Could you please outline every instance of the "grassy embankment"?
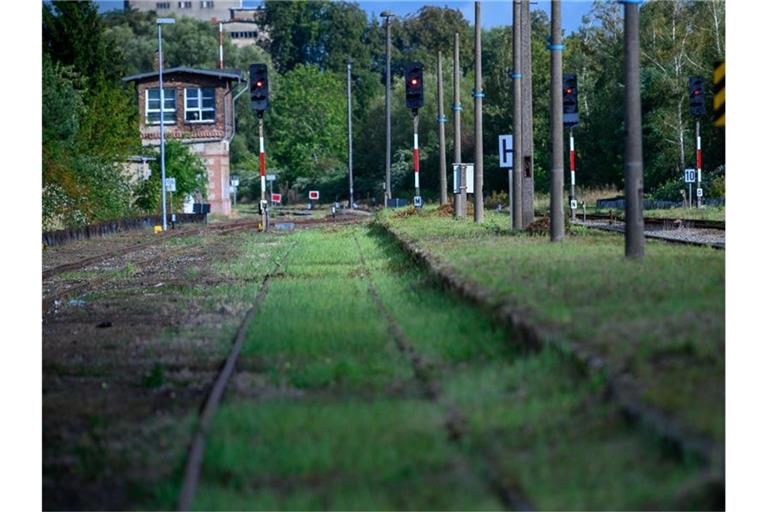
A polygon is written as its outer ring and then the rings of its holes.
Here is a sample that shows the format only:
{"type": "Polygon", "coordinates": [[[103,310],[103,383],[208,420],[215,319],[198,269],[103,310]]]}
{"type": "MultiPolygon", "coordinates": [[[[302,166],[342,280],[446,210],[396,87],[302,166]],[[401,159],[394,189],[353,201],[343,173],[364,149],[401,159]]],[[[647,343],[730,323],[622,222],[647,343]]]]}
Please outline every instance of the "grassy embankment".
{"type": "MultiPolygon", "coordinates": [[[[699,463],[661,450],[658,441],[626,423],[611,402],[604,401],[602,380],[584,376],[569,359],[550,349],[535,353],[524,352],[513,335],[499,328],[487,314],[444,292],[398,248],[393,240],[367,227],[304,231],[283,238],[297,243],[250,325],[236,379],[210,430],[195,508],[204,509],[495,509],[508,507],[488,480],[495,480],[515,490],[537,508],[667,508],[696,506],[695,498],[680,490],[697,477],[699,463]],[[416,376],[410,360],[398,349],[387,321],[369,292],[367,271],[385,307],[419,355],[427,374],[416,376]],[[460,437],[451,439],[445,423],[459,416],[460,437]],[[437,396],[425,392],[425,378],[437,396]]],[[[173,507],[178,482],[160,488],[160,507],[173,507]]],[[[258,259],[264,245],[245,250],[245,259],[258,259]]]]}
{"type": "Polygon", "coordinates": [[[646,258],[641,262],[624,259],[623,236],[576,228],[562,243],[550,243],[547,236],[512,233],[508,227],[508,217],[491,212],[484,227],[437,216],[429,209],[420,214],[403,217],[392,211],[385,212],[380,219],[389,229],[436,257],[463,281],[477,285],[489,292],[493,303],[511,305],[526,318],[566,345],[576,346],[606,360],[609,375],[629,374],[640,389],[642,400],[669,415],[689,433],[705,436],[721,446],[724,442],[725,304],[725,252],[706,248],[684,247],[658,242],[646,242],[646,258]]]}

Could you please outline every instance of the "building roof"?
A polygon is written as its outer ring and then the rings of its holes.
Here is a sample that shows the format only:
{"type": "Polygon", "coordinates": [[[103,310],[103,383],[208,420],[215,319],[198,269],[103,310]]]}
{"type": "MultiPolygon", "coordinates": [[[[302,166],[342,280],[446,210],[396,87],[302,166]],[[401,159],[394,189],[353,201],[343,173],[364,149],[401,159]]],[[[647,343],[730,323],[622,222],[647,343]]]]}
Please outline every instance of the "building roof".
{"type": "MultiPolygon", "coordinates": [[[[233,80],[242,81],[243,79],[242,72],[238,70],[213,70],[190,68],[192,67],[183,67],[164,68],[163,73],[165,75],[176,73],[183,73],[206,76],[210,76],[225,80],[233,80]]],[[[124,76],[123,81],[138,81],[154,77],[159,75],[159,71],[151,71],[153,72],[142,73],[125,77],[124,76]]]]}

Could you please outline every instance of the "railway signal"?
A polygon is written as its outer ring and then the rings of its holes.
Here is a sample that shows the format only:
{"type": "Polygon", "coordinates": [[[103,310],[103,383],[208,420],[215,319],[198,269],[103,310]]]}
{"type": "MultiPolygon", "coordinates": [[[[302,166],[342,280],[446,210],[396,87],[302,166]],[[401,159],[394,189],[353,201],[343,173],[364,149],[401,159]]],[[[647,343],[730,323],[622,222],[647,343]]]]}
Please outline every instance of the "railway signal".
{"type": "Polygon", "coordinates": [[[262,218],[262,225],[265,232],[268,228],[268,212],[266,196],[266,175],[265,154],[264,137],[263,114],[268,106],[268,70],[266,64],[250,64],[249,69],[250,90],[251,98],[251,107],[257,113],[259,128],[259,157],[261,189],[261,199],[260,203],[262,218]]]}
{"type": "Polygon", "coordinates": [[[570,127],[574,126],[579,123],[578,104],[578,90],[577,75],[572,73],[563,73],[563,125],[570,127]]]}
{"type": "Polygon", "coordinates": [[[700,117],[706,113],[704,89],[704,81],[702,77],[698,76],[690,76],[688,80],[689,98],[689,106],[691,114],[696,117],[700,117]]]}
{"type": "Polygon", "coordinates": [[[423,93],[423,64],[418,62],[414,62],[407,65],[405,74],[406,86],[406,105],[408,109],[416,110],[422,107],[424,102],[423,93]]]}
{"type": "MultiPolygon", "coordinates": [[[[697,180],[697,192],[701,190],[702,170],[702,152],[701,147],[700,124],[699,118],[706,113],[704,89],[704,79],[699,76],[691,76],[688,78],[689,98],[689,106],[691,114],[696,118],[696,158],[697,180]]],[[[702,194],[697,194],[697,207],[701,209],[702,194]]]]}
{"type": "Polygon", "coordinates": [[[249,67],[250,91],[251,99],[251,107],[259,116],[263,115],[263,111],[267,109],[268,105],[268,70],[266,64],[251,64],[249,67]]]}
{"type": "Polygon", "coordinates": [[[421,209],[423,203],[420,194],[419,169],[418,123],[419,118],[418,113],[418,109],[422,107],[424,102],[423,93],[423,64],[416,62],[412,62],[406,66],[405,78],[406,106],[412,110],[413,115],[414,141],[413,150],[415,189],[414,206],[421,209]]]}

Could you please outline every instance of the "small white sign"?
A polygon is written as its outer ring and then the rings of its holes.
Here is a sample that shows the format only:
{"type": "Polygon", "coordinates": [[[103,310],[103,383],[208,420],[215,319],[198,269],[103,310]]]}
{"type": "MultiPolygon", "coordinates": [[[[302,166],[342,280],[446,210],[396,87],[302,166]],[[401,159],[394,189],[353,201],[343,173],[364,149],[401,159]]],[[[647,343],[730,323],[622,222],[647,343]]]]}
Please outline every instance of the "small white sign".
{"type": "Polygon", "coordinates": [[[266,181],[276,181],[276,175],[272,174],[268,174],[264,177],[266,177],[266,181]]]}
{"type": "Polygon", "coordinates": [[[232,176],[231,179],[231,185],[234,187],[238,187],[239,185],[239,177],[235,176],[232,176]]]}
{"type": "Polygon", "coordinates": [[[499,164],[501,168],[512,168],[514,164],[513,163],[514,158],[513,139],[513,135],[499,135],[499,164]]]}
{"type": "Polygon", "coordinates": [[[319,191],[309,191],[309,199],[312,200],[319,200],[319,191]]]}
{"type": "Polygon", "coordinates": [[[577,209],[578,205],[577,200],[573,199],[570,202],[570,209],[574,210],[577,209]]]}
{"type": "Polygon", "coordinates": [[[696,181],[696,169],[685,169],[684,173],[684,177],[685,183],[695,183],[696,181]]]}
{"type": "Polygon", "coordinates": [[[167,178],[166,179],[166,191],[169,192],[176,192],[176,183],[175,178],[171,177],[167,178]]]}
{"type": "Polygon", "coordinates": [[[696,193],[697,197],[701,198],[702,196],[703,198],[703,189],[701,188],[697,188],[696,193]]]}
{"type": "Polygon", "coordinates": [[[422,197],[420,196],[415,196],[414,199],[414,206],[417,208],[422,208],[423,204],[422,197]]]}
{"type": "Polygon", "coordinates": [[[453,186],[454,194],[460,193],[459,180],[459,174],[460,166],[464,165],[466,169],[465,173],[466,185],[466,193],[474,193],[474,164],[461,164],[453,163],[453,186]]]}

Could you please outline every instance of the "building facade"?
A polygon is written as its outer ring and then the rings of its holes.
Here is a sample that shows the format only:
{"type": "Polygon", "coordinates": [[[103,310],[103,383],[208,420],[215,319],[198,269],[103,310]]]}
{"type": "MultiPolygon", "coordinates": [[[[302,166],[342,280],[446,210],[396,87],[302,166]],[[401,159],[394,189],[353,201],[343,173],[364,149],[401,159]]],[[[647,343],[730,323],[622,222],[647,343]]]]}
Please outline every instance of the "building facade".
{"type": "MultiPolygon", "coordinates": [[[[165,136],[166,140],[176,139],[189,146],[193,152],[202,158],[208,174],[207,196],[206,201],[211,204],[211,212],[227,215],[231,214],[229,148],[235,129],[233,98],[236,93],[236,85],[243,81],[241,71],[210,70],[179,67],[163,70],[165,136]]],[[[135,83],[139,112],[142,146],[157,147],[160,143],[160,100],[159,75],[157,71],[125,77],[125,81],[135,83]]]]}

